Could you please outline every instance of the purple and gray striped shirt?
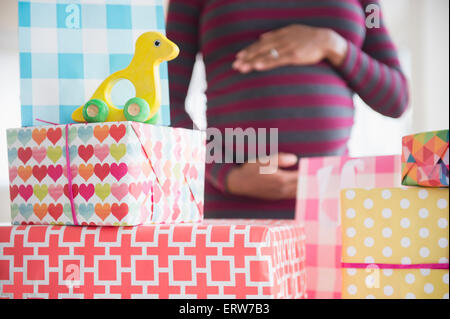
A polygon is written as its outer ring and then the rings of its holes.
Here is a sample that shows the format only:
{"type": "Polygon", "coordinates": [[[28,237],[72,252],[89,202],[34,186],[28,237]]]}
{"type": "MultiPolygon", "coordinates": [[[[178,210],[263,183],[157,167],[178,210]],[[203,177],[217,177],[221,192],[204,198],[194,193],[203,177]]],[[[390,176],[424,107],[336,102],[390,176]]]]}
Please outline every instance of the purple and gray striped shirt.
{"type": "MultiPolygon", "coordinates": [[[[373,3],[378,5],[378,1],[360,0],[170,0],[167,22],[167,36],[180,46],[180,56],[169,64],[171,112],[173,125],[192,128],[193,124],[185,109],[185,100],[197,52],[202,53],[205,66],[207,82],[207,125],[223,131],[227,128],[278,128],[279,142],[278,147],[280,152],[293,153],[301,157],[336,155],[346,154],[354,116],[353,93],[358,94],[373,110],[390,117],[399,117],[406,110],[408,99],[407,81],[401,71],[396,50],[382,21],[379,28],[366,28],[365,6],[373,3]],[[336,68],[324,61],[315,65],[303,66],[286,66],[267,71],[242,74],[231,68],[237,52],[256,41],[262,33],[293,24],[300,24],[333,29],[347,39],[349,46],[347,55],[342,65],[336,68]]],[[[266,201],[232,195],[225,189],[225,179],[229,170],[239,164],[225,164],[215,163],[206,165],[205,217],[210,218],[294,218],[295,200],[266,201]]]]}

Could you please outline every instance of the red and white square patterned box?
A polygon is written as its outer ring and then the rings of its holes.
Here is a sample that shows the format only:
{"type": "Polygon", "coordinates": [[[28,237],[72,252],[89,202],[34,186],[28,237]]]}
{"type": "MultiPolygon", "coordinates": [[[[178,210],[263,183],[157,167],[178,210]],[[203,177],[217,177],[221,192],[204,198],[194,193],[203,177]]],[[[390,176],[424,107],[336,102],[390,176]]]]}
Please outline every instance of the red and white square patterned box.
{"type": "Polygon", "coordinates": [[[401,159],[400,155],[355,158],[347,157],[331,157],[301,158],[299,166],[299,176],[296,211],[296,220],[301,222],[305,226],[306,244],[306,254],[307,292],[308,298],[319,299],[332,299],[341,298],[341,236],[340,213],[340,188],[396,187],[401,185],[401,159]]]}
{"type": "Polygon", "coordinates": [[[202,224],[148,225],[133,227],[89,227],[25,225],[0,227],[0,297],[13,298],[226,298],[305,298],[304,239],[303,227],[293,221],[256,220],[206,220],[202,224]]]}

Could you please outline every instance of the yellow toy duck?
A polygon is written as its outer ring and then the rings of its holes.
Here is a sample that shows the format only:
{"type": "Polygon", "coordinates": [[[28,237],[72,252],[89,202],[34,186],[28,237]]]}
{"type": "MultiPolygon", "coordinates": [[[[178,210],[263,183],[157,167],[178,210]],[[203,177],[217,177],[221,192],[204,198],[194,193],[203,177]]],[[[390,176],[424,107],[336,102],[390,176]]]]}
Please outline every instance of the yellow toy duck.
{"type": "Polygon", "coordinates": [[[146,32],[139,36],[136,42],[136,47],[134,57],[128,66],[124,69],[116,72],[107,77],[100,85],[87,103],[75,110],[72,114],[72,119],[77,122],[100,122],[123,121],[135,121],[155,124],[157,120],[157,113],[160,107],[161,99],[161,92],[159,70],[159,64],[164,61],[169,61],[177,57],[179,52],[177,45],[158,32],[146,32]],[[124,79],[128,79],[135,87],[136,96],[128,100],[124,106],[123,110],[114,106],[111,99],[111,90],[118,81],[124,79]]]}

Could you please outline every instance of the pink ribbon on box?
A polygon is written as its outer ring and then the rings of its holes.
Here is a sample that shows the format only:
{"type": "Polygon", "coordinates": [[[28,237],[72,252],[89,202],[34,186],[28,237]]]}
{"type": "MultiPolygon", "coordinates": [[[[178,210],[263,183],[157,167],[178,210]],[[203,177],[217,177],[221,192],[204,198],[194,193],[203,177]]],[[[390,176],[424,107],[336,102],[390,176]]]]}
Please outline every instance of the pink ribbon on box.
{"type": "Polygon", "coordinates": [[[69,136],[68,138],[69,132],[68,130],[69,124],[65,124],[65,139],[66,159],[66,166],[68,182],[68,186],[69,200],[70,202],[72,215],[74,224],[79,225],[78,221],[77,221],[74,202],[73,197],[72,182],[72,178],[70,162],[69,141],[68,142],[69,136]]]}
{"type": "MultiPolygon", "coordinates": [[[[66,166],[66,170],[68,181],[68,189],[69,199],[74,225],[79,225],[78,221],[76,217],[75,205],[74,202],[72,186],[72,176],[70,162],[69,140],[69,133],[68,128],[70,124],[66,124],[65,127],[65,142],[66,166]]],[[[48,124],[54,125],[58,125],[60,124],[49,122],[44,120],[38,119],[35,120],[41,122],[48,124]]]]}
{"type": "MultiPolygon", "coordinates": [[[[156,181],[160,188],[163,189],[163,187],[157,174],[153,164],[151,158],[146,149],[144,145],[141,140],[141,148],[147,159],[151,169],[154,175],[155,175],[156,181]]],[[[183,173],[184,180],[187,185],[188,188],[191,196],[198,210],[200,216],[203,216],[203,209],[201,203],[197,201],[192,190],[190,184],[189,186],[188,180],[185,174],[183,173]]],[[[151,199],[152,205],[151,204],[152,209],[152,213],[153,215],[154,202],[153,191],[152,194],[151,199]]],[[[135,130],[136,135],[139,139],[140,135],[136,130],[135,130]]],[[[134,126],[133,129],[135,129],[134,126]]]]}
{"type": "Polygon", "coordinates": [[[372,267],[370,268],[389,269],[449,269],[449,263],[438,263],[416,264],[395,264],[373,263],[346,263],[342,262],[341,265],[342,268],[367,268],[372,267]]]}

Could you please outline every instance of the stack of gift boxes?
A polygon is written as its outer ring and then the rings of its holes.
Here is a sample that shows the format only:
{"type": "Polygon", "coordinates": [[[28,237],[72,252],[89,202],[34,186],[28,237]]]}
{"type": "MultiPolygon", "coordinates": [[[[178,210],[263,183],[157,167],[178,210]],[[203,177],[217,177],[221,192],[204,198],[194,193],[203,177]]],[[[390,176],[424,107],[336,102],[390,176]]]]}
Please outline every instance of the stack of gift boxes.
{"type": "Polygon", "coordinates": [[[423,133],[404,137],[402,155],[363,157],[359,158],[343,157],[300,158],[296,219],[304,225],[306,238],[305,257],[307,290],[308,298],[413,298],[448,298],[448,223],[449,209],[448,204],[449,166],[448,130],[423,133]]]}
{"type": "Polygon", "coordinates": [[[19,128],[7,130],[12,224],[21,225],[0,227],[0,292],[3,297],[23,298],[28,297],[59,298],[67,297],[98,298],[122,297],[191,298],[223,297],[234,298],[260,297],[285,298],[300,298],[305,296],[304,249],[303,227],[292,222],[228,220],[203,221],[203,201],[205,136],[204,132],[131,122],[116,122],[19,128]],[[25,226],[29,224],[54,226],[25,226]]]}
{"type": "Polygon", "coordinates": [[[0,293],[2,297],[25,298],[208,298],[212,297],[237,298],[305,298],[304,245],[303,228],[294,222],[235,220],[215,220],[203,221],[203,203],[205,140],[205,132],[130,122],[113,122],[19,128],[7,130],[10,182],[11,212],[13,226],[0,227],[0,293]]]}
{"type": "Polygon", "coordinates": [[[131,122],[116,122],[35,127],[7,130],[9,165],[12,226],[0,227],[0,292],[3,297],[32,298],[211,298],[448,298],[448,151],[448,130],[418,134],[403,138],[403,155],[359,158],[337,157],[302,158],[300,162],[297,213],[297,221],[243,220],[203,220],[203,198],[205,137],[203,132],[131,122]]]}
{"type": "Polygon", "coordinates": [[[448,245],[449,235],[448,225],[449,215],[449,177],[448,173],[449,163],[449,130],[416,134],[404,137],[402,143],[402,183],[405,187],[363,189],[365,188],[350,188],[341,190],[342,246],[342,298],[418,298],[449,299],[449,249],[448,245]]]}

